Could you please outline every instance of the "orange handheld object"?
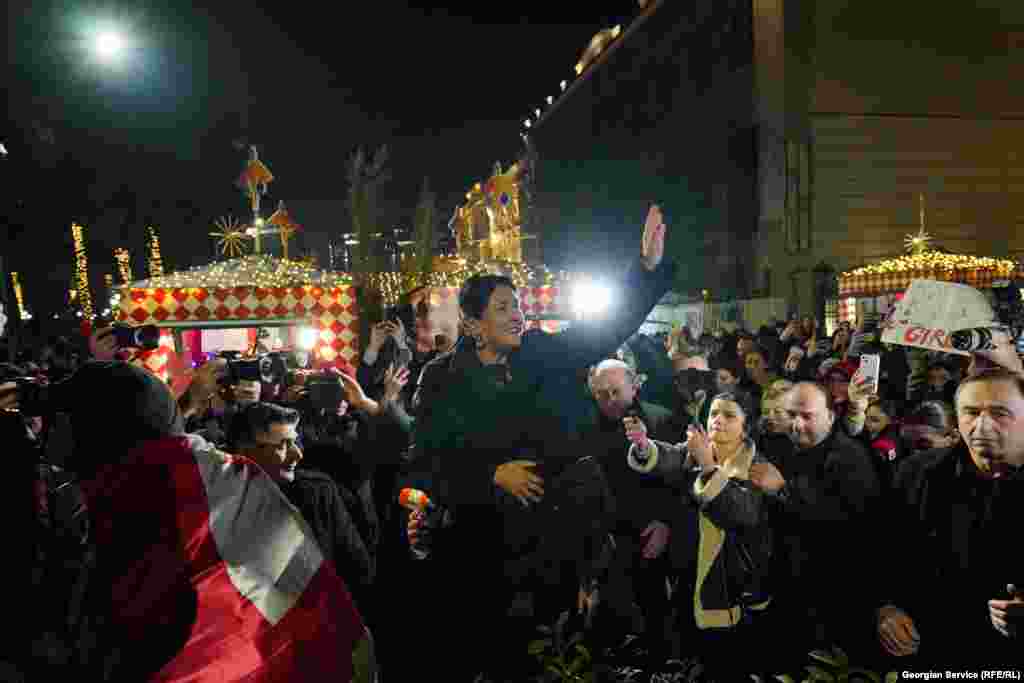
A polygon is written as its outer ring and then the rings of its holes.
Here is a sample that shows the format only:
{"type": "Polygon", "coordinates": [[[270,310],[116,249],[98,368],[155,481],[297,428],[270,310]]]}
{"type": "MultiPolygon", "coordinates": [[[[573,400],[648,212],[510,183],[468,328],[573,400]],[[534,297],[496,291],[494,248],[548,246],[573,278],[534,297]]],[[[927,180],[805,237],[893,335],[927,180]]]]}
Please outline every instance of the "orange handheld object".
{"type": "Polygon", "coordinates": [[[410,488],[404,488],[400,490],[399,499],[399,504],[406,509],[413,511],[429,511],[434,507],[432,502],[427,494],[421,490],[410,488]]]}

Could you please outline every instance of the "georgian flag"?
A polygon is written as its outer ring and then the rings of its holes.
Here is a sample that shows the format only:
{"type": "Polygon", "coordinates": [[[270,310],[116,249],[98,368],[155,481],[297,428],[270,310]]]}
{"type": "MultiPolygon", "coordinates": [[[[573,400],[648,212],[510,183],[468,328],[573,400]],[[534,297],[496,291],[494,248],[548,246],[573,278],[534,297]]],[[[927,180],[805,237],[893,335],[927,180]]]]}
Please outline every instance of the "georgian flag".
{"type": "Polygon", "coordinates": [[[201,439],[190,435],[147,442],[123,461],[105,468],[85,486],[96,538],[112,576],[112,618],[117,626],[143,639],[148,627],[162,627],[187,615],[182,631],[188,638],[150,680],[175,683],[313,681],[371,681],[369,635],[344,584],[330,563],[326,562],[306,522],[269,477],[252,461],[218,451],[201,439]]]}

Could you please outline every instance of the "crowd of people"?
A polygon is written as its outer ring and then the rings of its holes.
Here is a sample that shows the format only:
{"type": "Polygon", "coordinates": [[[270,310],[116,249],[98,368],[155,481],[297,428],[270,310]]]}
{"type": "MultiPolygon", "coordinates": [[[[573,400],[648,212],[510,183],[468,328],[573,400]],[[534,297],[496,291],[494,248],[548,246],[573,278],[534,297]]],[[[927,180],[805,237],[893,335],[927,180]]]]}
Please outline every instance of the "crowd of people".
{"type": "Polygon", "coordinates": [[[402,314],[375,323],[354,372],[291,371],[280,383],[240,378],[228,358],[207,362],[179,398],[147,371],[125,362],[108,328],[93,332],[87,353],[32,352],[0,368],[0,395],[11,476],[4,500],[16,528],[34,529],[12,555],[10,586],[33,585],[34,608],[2,660],[25,681],[67,672],[107,680],[362,680],[519,681],[542,672],[527,646],[541,624],[579,630],[595,681],[767,680],[777,673],[801,673],[811,649],[836,646],[877,670],[1018,669],[1023,659],[1024,567],[1015,548],[1024,506],[1024,369],[1012,345],[963,357],[881,344],[873,321],[839,324],[830,338],[812,317],[780,322],[751,333],[641,335],[636,332],[671,285],[675,265],[661,262],[666,228],[655,206],[645,221],[639,258],[624,270],[616,309],[557,334],[528,330],[513,281],[500,275],[474,275],[460,290],[461,331],[439,329],[427,289],[408,292],[402,314]],[[882,357],[878,379],[860,372],[858,358],[868,352],[882,357]],[[255,625],[242,605],[252,604],[264,620],[255,625]]]}

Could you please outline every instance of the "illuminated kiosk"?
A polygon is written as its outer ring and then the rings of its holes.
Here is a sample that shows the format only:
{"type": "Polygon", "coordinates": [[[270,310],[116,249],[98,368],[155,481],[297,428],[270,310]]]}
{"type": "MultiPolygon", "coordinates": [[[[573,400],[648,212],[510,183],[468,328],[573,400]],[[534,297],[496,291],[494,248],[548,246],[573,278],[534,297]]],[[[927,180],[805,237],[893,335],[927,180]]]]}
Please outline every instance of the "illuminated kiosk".
{"type": "MultiPolygon", "coordinates": [[[[141,354],[139,360],[154,373],[166,380],[173,353],[184,354],[196,362],[201,354],[225,349],[204,347],[203,330],[247,330],[248,338],[254,348],[257,329],[266,329],[269,336],[259,340],[265,350],[301,347],[300,331],[307,327],[317,331],[311,352],[316,367],[351,366],[358,353],[355,333],[358,316],[355,289],[350,275],[316,269],[306,262],[291,261],[267,255],[251,255],[135,282],[122,288],[118,320],[131,325],[155,325],[161,328],[161,348],[141,354]]],[[[208,334],[205,340],[208,344],[216,340],[238,335],[208,334]]]]}
{"type": "Polygon", "coordinates": [[[483,272],[508,275],[516,285],[529,327],[555,333],[564,330],[575,316],[578,308],[571,299],[577,284],[590,282],[586,275],[550,271],[542,265],[532,266],[530,262],[539,263],[539,248],[525,249],[533,258],[524,258],[524,244],[537,246],[536,236],[522,233],[521,194],[525,196],[530,164],[526,158],[503,170],[500,163],[496,164],[491,178],[474,184],[466,194],[466,202],[456,209],[449,225],[455,236],[457,256],[434,269],[454,271],[449,283],[438,282],[438,295],[444,298],[455,296],[461,283],[468,275],[483,272]]]}
{"type": "Polygon", "coordinates": [[[915,235],[908,235],[906,239],[907,254],[850,270],[838,276],[838,288],[837,319],[853,321],[858,318],[858,307],[864,312],[885,313],[915,279],[925,279],[965,284],[981,290],[991,289],[994,282],[1010,279],[1024,278],[1024,269],[1014,260],[949,253],[930,247],[931,238],[923,229],[915,235]]]}

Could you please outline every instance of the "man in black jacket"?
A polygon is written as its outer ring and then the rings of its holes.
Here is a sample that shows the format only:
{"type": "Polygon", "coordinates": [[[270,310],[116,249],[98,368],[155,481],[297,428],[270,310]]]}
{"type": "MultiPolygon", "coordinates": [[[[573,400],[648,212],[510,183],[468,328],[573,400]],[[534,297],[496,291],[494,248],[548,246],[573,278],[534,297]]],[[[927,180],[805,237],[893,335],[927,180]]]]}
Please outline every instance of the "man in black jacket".
{"type": "Polygon", "coordinates": [[[900,669],[942,666],[956,670],[1018,668],[1024,659],[1024,563],[1012,548],[1020,543],[1020,522],[1024,515],[1024,379],[1018,374],[997,368],[962,381],[956,395],[959,429],[964,441],[953,448],[924,452],[902,461],[895,479],[895,507],[890,517],[896,526],[886,564],[890,572],[882,594],[887,604],[879,610],[878,637],[887,653],[901,658],[900,669]]]}
{"type": "Polygon", "coordinates": [[[864,446],[846,436],[838,426],[828,390],[817,383],[799,383],[785,395],[785,410],[791,422],[792,449],[764,455],[776,463],[753,464],[750,471],[750,482],[774,497],[774,516],[779,564],[776,572],[773,611],[785,626],[795,651],[781,654],[784,667],[803,659],[812,647],[841,643],[848,652],[856,643],[854,638],[869,626],[869,613],[863,609],[869,594],[859,561],[873,552],[874,526],[881,496],[880,483],[864,446]]]}
{"type": "Polygon", "coordinates": [[[366,602],[367,592],[374,579],[373,562],[364,542],[360,536],[334,481],[327,475],[313,470],[297,468],[303,457],[296,444],[299,415],[298,411],[259,401],[246,407],[234,419],[230,427],[229,442],[234,452],[252,459],[278,484],[285,495],[300,511],[311,528],[326,559],[333,563],[339,575],[344,579],[357,603],[366,602]]]}
{"type": "MultiPolygon", "coordinates": [[[[637,473],[628,466],[624,456],[625,432],[623,421],[627,416],[640,418],[654,439],[675,443],[681,439],[681,432],[674,428],[671,412],[664,407],[638,400],[638,382],[634,370],[622,361],[606,359],[591,370],[589,384],[596,406],[595,425],[587,436],[584,451],[592,454],[598,459],[615,500],[615,518],[612,530],[615,538],[615,574],[621,573],[644,617],[648,655],[645,661],[627,663],[642,665],[651,670],[664,665],[671,653],[671,643],[666,634],[665,621],[671,610],[666,582],[673,575],[670,546],[672,535],[681,531],[675,521],[690,509],[682,500],[682,494],[662,481],[637,473]]],[[[608,618],[601,631],[611,631],[613,626],[608,618]]],[[[612,637],[613,631],[603,633],[603,637],[612,637]]]]}

